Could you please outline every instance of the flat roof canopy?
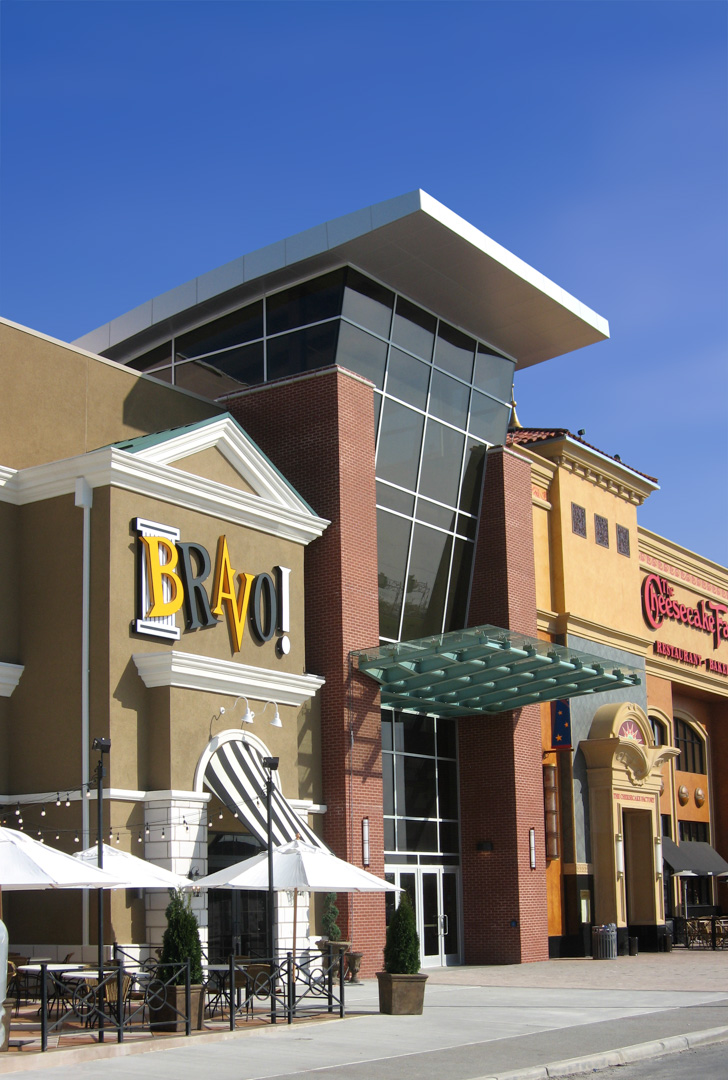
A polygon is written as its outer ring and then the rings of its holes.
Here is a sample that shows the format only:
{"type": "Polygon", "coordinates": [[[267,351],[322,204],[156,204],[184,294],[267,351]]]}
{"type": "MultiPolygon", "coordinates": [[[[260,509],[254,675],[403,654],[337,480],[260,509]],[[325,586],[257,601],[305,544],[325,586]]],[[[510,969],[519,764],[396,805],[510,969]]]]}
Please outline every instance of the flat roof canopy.
{"type": "Polygon", "coordinates": [[[687,873],[693,876],[713,876],[728,877],[728,863],[708,842],[692,841],[683,841],[678,845],[671,838],[662,836],[663,858],[675,873],[687,873]]]}
{"type": "Polygon", "coordinates": [[[380,683],[382,705],[402,711],[442,717],[472,716],[479,714],[494,714],[532,704],[637,686],[641,680],[640,670],[593,655],[490,625],[354,652],[360,669],[380,683]]]}
{"type": "Polygon", "coordinates": [[[511,356],[521,369],[607,338],[610,332],[606,320],[512,253],[420,189],[333,220],[243,256],[155,298],[77,340],[75,345],[125,361],[164,339],[247,302],[266,291],[282,288],[291,282],[350,263],[448,321],[511,356]]]}

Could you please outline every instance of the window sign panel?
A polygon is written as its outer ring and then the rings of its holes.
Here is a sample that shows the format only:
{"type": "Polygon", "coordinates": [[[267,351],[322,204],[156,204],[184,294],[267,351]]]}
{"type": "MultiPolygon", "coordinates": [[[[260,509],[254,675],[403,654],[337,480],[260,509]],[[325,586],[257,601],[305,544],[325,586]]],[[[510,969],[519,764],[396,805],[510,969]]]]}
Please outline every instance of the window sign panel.
{"type": "Polygon", "coordinates": [[[432,419],[428,419],[424,445],[419,487],[419,494],[456,506],[460,482],[460,477],[465,439],[464,435],[432,419]]]}
{"type": "Polygon", "coordinates": [[[397,300],[392,335],[392,340],[403,348],[427,361],[431,361],[432,357],[436,323],[436,318],[400,296],[397,300]]]}
{"type": "Polygon", "coordinates": [[[267,340],[267,376],[269,380],[331,366],[335,361],[337,338],[340,324],[338,320],[273,338],[267,340]]]}
{"type": "Polygon", "coordinates": [[[438,333],[434,361],[437,366],[468,382],[472,380],[475,342],[466,335],[445,323],[441,322],[438,333]]]}
{"type": "Polygon", "coordinates": [[[390,290],[366,277],[350,267],[347,272],[342,311],[343,316],[385,338],[389,337],[394,300],[394,295],[390,290]]]}
{"type": "Polygon", "coordinates": [[[402,630],[402,640],[414,639],[441,632],[449,573],[452,536],[421,525],[415,525],[406,590],[404,616],[402,630]]]}
{"type": "Polygon", "coordinates": [[[443,420],[463,429],[467,427],[468,406],[470,394],[470,390],[468,386],[455,380],[442,372],[434,370],[432,379],[429,412],[443,420]]]}
{"type": "Polygon", "coordinates": [[[395,402],[385,399],[383,407],[377,457],[377,478],[389,481],[398,486],[412,490],[416,489],[417,478],[424,420],[423,416],[395,402]]]}
{"type": "Polygon", "coordinates": [[[479,344],[477,350],[474,379],[474,385],[480,389],[508,404],[511,402],[515,363],[491,351],[485,346],[479,344]]]}
{"type": "Polygon", "coordinates": [[[344,284],[344,270],[341,269],[273,294],[267,297],[266,304],[267,335],[274,334],[340,316],[344,284]]]}
{"type": "Polygon", "coordinates": [[[411,523],[407,520],[390,514],[380,509],[377,513],[378,533],[378,574],[380,635],[385,638],[397,639],[399,634],[399,626],[403,595],[405,570],[411,527],[411,523]]]}
{"type": "Polygon", "coordinates": [[[476,391],[472,392],[469,430],[471,434],[483,439],[492,445],[502,445],[505,441],[510,413],[510,407],[476,391]]]}
{"type": "Polygon", "coordinates": [[[387,376],[386,394],[400,399],[417,408],[424,410],[426,405],[431,368],[421,361],[395,348],[391,348],[387,376]]]}
{"type": "Polygon", "coordinates": [[[342,321],[340,328],[336,356],[336,363],[368,379],[381,389],[383,385],[387,351],[387,344],[349,323],[342,321]]]}

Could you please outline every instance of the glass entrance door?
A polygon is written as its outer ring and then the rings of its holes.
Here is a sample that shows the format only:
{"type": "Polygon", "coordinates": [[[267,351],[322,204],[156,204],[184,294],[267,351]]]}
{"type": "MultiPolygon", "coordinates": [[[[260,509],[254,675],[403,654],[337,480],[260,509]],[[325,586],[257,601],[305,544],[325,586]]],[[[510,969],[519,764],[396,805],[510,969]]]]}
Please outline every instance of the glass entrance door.
{"type": "Polygon", "coordinates": [[[407,892],[414,907],[420,943],[422,967],[455,965],[461,963],[459,904],[459,890],[460,872],[456,867],[388,868],[387,879],[393,881],[407,892]]]}

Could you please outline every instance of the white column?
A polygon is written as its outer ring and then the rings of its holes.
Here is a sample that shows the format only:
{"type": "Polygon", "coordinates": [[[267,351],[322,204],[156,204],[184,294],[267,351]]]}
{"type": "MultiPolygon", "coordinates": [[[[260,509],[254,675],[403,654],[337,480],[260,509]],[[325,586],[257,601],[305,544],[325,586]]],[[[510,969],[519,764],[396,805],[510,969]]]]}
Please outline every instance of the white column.
{"type": "MultiPolygon", "coordinates": [[[[150,861],[183,876],[188,876],[192,870],[201,877],[207,873],[207,795],[197,796],[191,793],[176,797],[170,793],[155,793],[145,802],[145,826],[150,830],[145,835],[145,857],[150,861]]],[[[147,941],[156,947],[160,945],[166,925],[165,910],[169,902],[169,893],[165,890],[154,890],[146,892],[146,919],[147,941]]],[[[203,950],[207,948],[207,903],[206,890],[202,890],[199,895],[192,897],[192,907],[198,920],[203,950]]]]}

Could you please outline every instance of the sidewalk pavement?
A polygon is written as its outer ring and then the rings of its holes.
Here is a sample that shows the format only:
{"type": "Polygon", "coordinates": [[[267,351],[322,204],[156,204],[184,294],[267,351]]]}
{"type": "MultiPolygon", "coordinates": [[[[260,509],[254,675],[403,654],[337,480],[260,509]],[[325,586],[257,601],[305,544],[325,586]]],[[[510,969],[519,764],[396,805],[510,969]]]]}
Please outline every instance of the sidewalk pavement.
{"type": "Polygon", "coordinates": [[[54,1080],[105,1080],[152,1077],[156,1080],[197,1080],[201,1073],[222,1080],[302,1079],[316,1072],[321,1080],[436,1080],[535,1080],[604,1068],[728,1038],[728,952],[682,951],[605,960],[561,960],[507,967],[465,967],[430,970],[422,1017],[391,1017],[378,1014],[376,981],[348,987],[346,1019],[179,1039],[88,1048],[37,1055],[25,1052],[3,1055],[0,1073],[22,1071],[26,1080],[51,1074],[54,1080]]]}

